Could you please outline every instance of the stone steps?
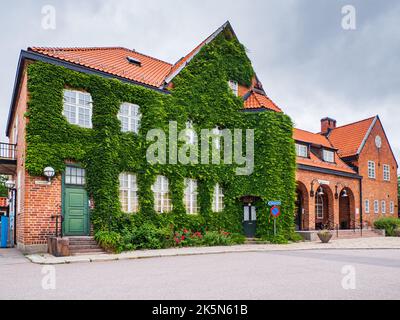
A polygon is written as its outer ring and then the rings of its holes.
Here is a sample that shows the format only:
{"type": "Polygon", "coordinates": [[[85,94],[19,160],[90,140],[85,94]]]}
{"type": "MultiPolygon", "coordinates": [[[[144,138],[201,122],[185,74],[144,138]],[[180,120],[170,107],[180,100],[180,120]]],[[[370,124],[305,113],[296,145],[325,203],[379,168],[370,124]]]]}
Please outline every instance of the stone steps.
{"type": "Polygon", "coordinates": [[[102,248],[98,246],[97,242],[95,241],[93,237],[69,237],[69,247],[70,255],[74,256],[74,255],[103,254],[105,253],[103,249],[102,248]]]}

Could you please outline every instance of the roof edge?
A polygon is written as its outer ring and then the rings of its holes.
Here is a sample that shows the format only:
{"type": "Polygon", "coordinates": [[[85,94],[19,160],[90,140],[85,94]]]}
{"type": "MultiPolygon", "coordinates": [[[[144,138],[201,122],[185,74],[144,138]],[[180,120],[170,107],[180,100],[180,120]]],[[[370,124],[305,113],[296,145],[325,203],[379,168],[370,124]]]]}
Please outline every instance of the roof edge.
{"type": "Polygon", "coordinates": [[[238,38],[237,37],[229,21],[227,21],[213,33],[204,41],[200,45],[187,60],[187,61],[180,66],[171,74],[167,76],[164,82],[167,84],[169,84],[190,62],[200,51],[203,47],[213,41],[225,28],[229,27],[236,38],[238,38]]]}

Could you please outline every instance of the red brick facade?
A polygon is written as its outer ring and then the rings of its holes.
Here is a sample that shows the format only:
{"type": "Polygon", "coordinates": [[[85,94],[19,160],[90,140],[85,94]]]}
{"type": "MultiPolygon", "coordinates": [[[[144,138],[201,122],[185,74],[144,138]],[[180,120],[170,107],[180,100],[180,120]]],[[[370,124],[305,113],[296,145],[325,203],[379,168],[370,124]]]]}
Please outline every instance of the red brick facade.
{"type": "Polygon", "coordinates": [[[360,227],[361,220],[364,228],[372,227],[375,220],[383,216],[397,216],[398,208],[397,181],[397,164],[379,117],[375,117],[352,124],[336,128],[336,120],[329,118],[321,119],[321,133],[325,134],[332,147],[337,149],[335,156],[335,165],[324,161],[320,157],[320,149],[327,148],[326,143],[321,138],[321,134],[313,134],[299,130],[295,131],[294,139],[300,143],[305,142],[311,145],[309,158],[297,157],[298,169],[296,175],[299,197],[297,205],[301,207],[303,211],[295,212],[302,215],[300,229],[305,230],[311,230],[327,225],[332,228],[349,228],[360,227]],[[316,194],[319,187],[323,189],[323,219],[318,219],[316,211],[316,194]],[[375,177],[370,177],[368,165],[372,161],[375,165],[375,177]],[[376,136],[380,137],[380,148],[376,144],[376,136]],[[342,197],[341,190],[345,189],[347,197],[342,197]],[[313,195],[311,191],[311,185],[315,186],[313,195]],[[384,180],[384,165],[387,173],[384,180]],[[378,205],[375,213],[375,200],[378,205]],[[339,166],[341,160],[343,164],[339,166]]]}

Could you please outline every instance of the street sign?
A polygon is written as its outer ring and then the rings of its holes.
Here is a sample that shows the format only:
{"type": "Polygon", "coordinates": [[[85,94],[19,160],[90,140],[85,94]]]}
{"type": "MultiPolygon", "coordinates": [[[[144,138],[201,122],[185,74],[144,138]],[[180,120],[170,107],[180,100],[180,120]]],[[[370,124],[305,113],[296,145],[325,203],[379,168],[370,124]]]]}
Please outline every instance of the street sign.
{"type": "Polygon", "coordinates": [[[272,216],[275,218],[278,217],[281,213],[280,207],[276,206],[273,206],[270,211],[272,216]]]}
{"type": "Polygon", "coordinates": [[[281,205],[281,201],[268,201],[268,206],[280,206],[281,205]]]}

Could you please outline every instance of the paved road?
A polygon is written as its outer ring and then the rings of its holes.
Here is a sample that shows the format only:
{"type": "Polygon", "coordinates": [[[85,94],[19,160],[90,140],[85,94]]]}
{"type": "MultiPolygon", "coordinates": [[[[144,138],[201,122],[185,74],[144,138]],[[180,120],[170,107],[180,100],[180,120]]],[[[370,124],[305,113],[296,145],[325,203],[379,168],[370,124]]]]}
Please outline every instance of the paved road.
{"type": "Polygon", "coordinates": [[[53,283],[51,279],[52,269],[28,262],[15,251],[0,251],[0,299],[228,299],[400,299],[400,250],[387,250],[323,250],[239,253],[193,256],[171,257],[105,262],[68,264],[55,266],[56,289],[50,289],[53,283]],[[355,289],[343,289],[342,285],[343,279],[347,274],[344,283],[351,287],[354,283],[350,277],[355,271],[355,289]],[[42,281],[49,289],[42,289],[42,281]],[[346,274],[342,274],[343,266],[346,274]]]}

